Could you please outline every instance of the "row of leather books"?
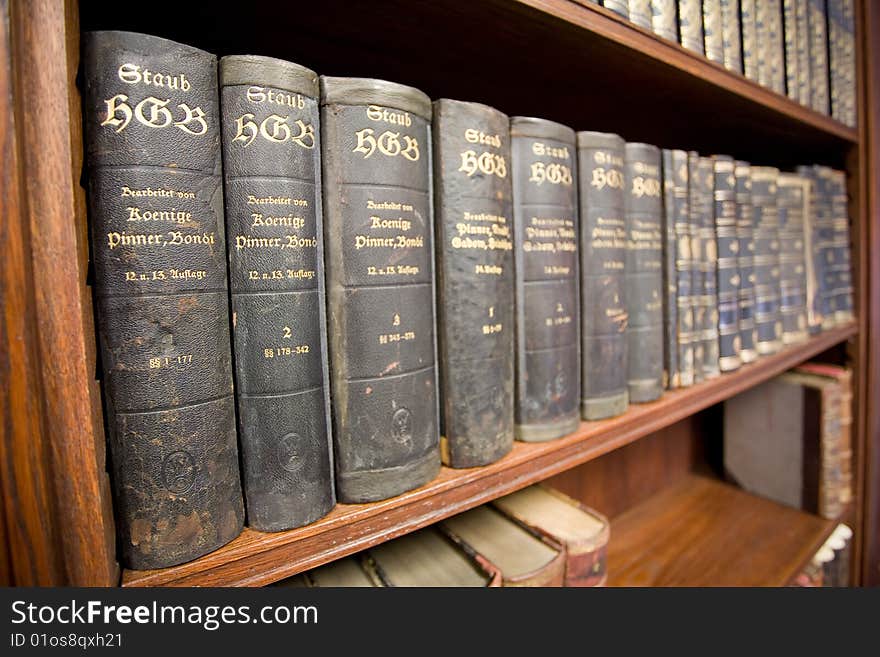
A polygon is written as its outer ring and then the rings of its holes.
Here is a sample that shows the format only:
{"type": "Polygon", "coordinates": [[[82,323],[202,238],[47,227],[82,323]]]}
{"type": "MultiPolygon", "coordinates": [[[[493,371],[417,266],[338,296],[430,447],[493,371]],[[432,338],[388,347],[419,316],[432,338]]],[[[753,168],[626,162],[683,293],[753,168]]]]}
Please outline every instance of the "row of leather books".
{"type": "Polygon", "coordinates": [[[774,379],[726,401],[724,405],[724,465],[726,476],[748,491],[777,502],[831,519],[840,518],[853,499],[852,453],[852,371],[846,368],[824,363],[806,363],[774,379]]]}
{"type": "Polygon", "coordinates": [[[842,523],[837,526],[829,537],[811,559],[803,571],[796,576],[792,586],[805,587],[846,587],[850,585],[850,569],[853,531],[848,525],[842,523]]]}
{"type": "Polygon", "coordinates": [[[845,172],[822,166],[799,166],[797,172],[781,172],[775,167],[753,166],[726,156],[702,157],[694,152],[663,150],[663,254],[665,354],[666,381],[669,388],[684,387],[714,376],[807,339],[812,334],[853,320],[853,294],[850,239],[845,172]]]}
{"type": "MultiPolygon", "coordinates": [[[[301,527],[326,515],[338,502],[363,503],[391,497],[428,483],[444,464],[461,469],[490,464],[511,451],[514,440],[552,440],[573,431],[580,421],[622,414],[629,403],[655,400],[664,391],[664,357],[698,334],[707,377],[720,368],[729,326],[716,314],[715,291],[722,279],[735,286],[726,255],[715,262],[716,232],[731,204],[712,200],[716,160],[688,156],[687,189],[697,213],[686,212],[689,238],[674,245],[705,258],[663,259],[663,167],[659,149],[605,133],[579,132],[542,118],[510,117],[486,105],[444,99],[433,101],[415,88],[374,79],[322,77],[295,63],[257,56],[222,57],[153,36],[122,32],[97,32],[83,35],[83,103],[87,183],[100,357],[121,558],[128,568],[158,568],[194,559],[230,541],[247,526],[264,532],[301,527]],[[672,329],[663,320],[665,303],[676,309],[700,322],[698,331],[672,329]]],[[[757,320],[771,312],[775,331],[783,287],[776,278],[758,283],[757,320]]],[[[768,182],[760,203],[765,245],[776,239],[775,188],[768,182]]],[[[666,383],[676,382],[675,368],[666,367],[666,383]]]]}
{"type": "MultiPolygon", "coordinates": [[[[709,59],[803,105],[852,127],[856,126],[855,43],[855,21],[854,0],[677,0],[601,0],[601,4],[630,21],[709,59]]],[[[600,0],[583,0],[599,5],[600,0]]]]}
{"type": "Polygon", "coordinates": [[[607,582],[606,555],[610,524],[603,515],[550,488],[534,485],[426,528],[280,582],[276,586],[340,587],[602,587],[607,582]]]}

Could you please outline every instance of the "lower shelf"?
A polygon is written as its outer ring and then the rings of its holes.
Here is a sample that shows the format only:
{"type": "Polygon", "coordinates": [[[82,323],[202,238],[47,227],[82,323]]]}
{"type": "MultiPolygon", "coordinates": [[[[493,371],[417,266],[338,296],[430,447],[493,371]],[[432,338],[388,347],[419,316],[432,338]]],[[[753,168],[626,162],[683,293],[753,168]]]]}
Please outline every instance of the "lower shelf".
{"type": "Polygon", "coordinates": [[[609,586],[784,586],[793,580],[837,526],[837,520],[828,520],[751,495],[735,487],[707,477],[691,475],[644,503],[624,513],[612,522],[608,556],[609,586]]]}
{"type": "Polygon", "coordinates": [[[655,402],[635,405],[619,417],[597,422],[582,422],[578,430],[560,439],[544,443],[517,443],[510,454],[490,466],[460,470],[442,468],[438,477],[425,486],[388,500],[370,504],[339,505],[324,518],[303,528],[271,534],[248,529],[227,545],[195,561],[164,569],[147,571],[123,571],[122,586],[258,586],[268,584],[416,530],[594,459],[657,431],[764,381],[855,335],[857,331],[855,323],[826,331],[802,344],[791,347],[732,372],[684,389],[668,392],[655,402]]]}

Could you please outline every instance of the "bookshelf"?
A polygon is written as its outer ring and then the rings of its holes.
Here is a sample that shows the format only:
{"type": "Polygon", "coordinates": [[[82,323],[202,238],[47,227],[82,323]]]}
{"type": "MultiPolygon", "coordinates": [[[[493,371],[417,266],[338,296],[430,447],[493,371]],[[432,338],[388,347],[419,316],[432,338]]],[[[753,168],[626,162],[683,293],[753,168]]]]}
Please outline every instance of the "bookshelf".
{"type": "MultiPolygon", "coordinates": [[[[257,0],[249,5],[249,20],[260,30],[240,30],[206,3],[178,16],[165,1],[145,13],[129,7],[108,15],[89,0],[14,0],[3,5],[0,40],[0,153],[8,165],[0,179],[0,215],[8,218],[0,233],[4,258],[0,270],[0,293],[5,299],[0,366],[11,374],[0,399],[4,415],[0,452],[4,503],[0,533],[0,580],[17,584],[154,585],[263,585],[398,536],[550,476],[564,490],[609,513],[620,536],[646,531],[630,518],[653,514],[686,509],[698,485],[691,472],[707,470],[706,445],[715,438],[702,420],[717,403],[816,355],[855,367],[855,503],[850,519],[856,531],[855,575],[866,583],[879,583],[880,484],[870,475],[880,464],[877,409],[868,402],[877,399],[880,292],[867,281],[877,279],[878,232],[875,121],[880,78],[868,44],[880,38],[879,12],[870,2],[858,2],[860,25],[872,28],[860,34],[861,124],[852,130],[622,20],[601,8],[568,0],[376,1],[366,12],[340,0],[317,3],[305,14],[257,0]],[[813,161],[849,171],[858,323],[833,330],[742,369],[640,406],[613,420],[582,424],[574,434],[547,444],[517,444],[511,455],[488,467],[457,471],[446,469],[428,485],[392,499],[370,505],[341,505],[325,518],[305,528],[271,535],[248,530],[224,548],[193,562],[161,571],[121,572],[117,564],[96,360],[84,196],[78,181],[83,160],[77,75],[79,27],[141,30],[225,54],[251,52],[299,61],[323,73],[380,77],[418,86],[431,96],[483,101],[509,114],[540,115],[582,129],[615,131],[630,140],[722,153],[778,167],[813,161]],[[625,460],[626,481],[610,483],[625,460]],[[596,496],[598,482],[608,482],[608,491],[596,496]],[[33,108],[30,98],[53,99],[33,108]]],[[[748,510],[757,530],[771,521],[791,524],[791,536],[754,576],[760,584],[778,583],[825,533],[827,522],[783,513],[715,481],[709,482],[718,503],[748,510]]],[[[706,539],[721,551],[734,549],[709,533],[706,539]]],[[[629,552],[636,557],[650,545],[641,542],[629,552]]]]}

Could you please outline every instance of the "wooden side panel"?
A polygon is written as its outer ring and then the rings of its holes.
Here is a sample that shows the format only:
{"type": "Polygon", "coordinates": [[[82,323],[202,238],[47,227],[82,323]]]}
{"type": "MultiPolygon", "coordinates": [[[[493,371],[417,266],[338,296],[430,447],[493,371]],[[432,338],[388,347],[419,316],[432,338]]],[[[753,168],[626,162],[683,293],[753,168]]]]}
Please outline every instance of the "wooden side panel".
{"type": "Polygon", "coordinates": [[[689,473],[695,466],[702,467],[706,445],[702,436],[710,416],[705,412],[687,418],[647,437],[547,480],[547,485],[557,489],[613,518],[644,501],[689,473]]]}
{"type": "Polygon", "coordinates": [[[863,352],[859,353],[862,374],[857,383],[863,386],[860,396],[860,411],[857,417],[864,440],[862,445],[864,489],[862,518],[856,517],[862,531],[863,547],[861,580],[864,585],[880,586],[880,407],[880,301],[880,46],[880,5],[869,0],[862,3],[864,36],[860,42],[863,80],[860,122],[862,139],[861,148],[861,184],[866,188],[862,198],[866,205],[861,215],[864,224],[858,236],[861,243],[863,292],[859,295],[863,352]]]}
{"type": "MultiPolygon", "coordinates": [[[[12,248],[3,248],[4,292],[12,292],[13,306],[4,303],[8,321],[18,333],[5,338],[20,352],[8,368],[14,379],[8,394],[18,396],[18,405],[12,405],[6,415],[9,432],[4,464],[18,464],[20,473],[13,481],[20,499],[9,501],[14,522],[41,529],[19,547],[31,553],[31,568],[19,558],[13,559],[16,583],[95,585],[118,584],[99,390],[95,377],[95,345],[90,291],[86,285],[88,249],[84,194],[79,184],[82,162],[80,99],[75,83],[79,52],[78,7],[63,0],[16,0],[2,6],[8,11],[11,72],[11,100],[1,113],[4,121],[14,121],[15,132],[2,130],[16,140],[11,155],[16,166],[2,168],[18,178],[6,184],[21,191],[14,213],[1,212],[4,217],[13,216],[19,223],[3,222],[12,248]]],[[[13,545],[20,540],[20,532],[9,522],[13,545]]]]}

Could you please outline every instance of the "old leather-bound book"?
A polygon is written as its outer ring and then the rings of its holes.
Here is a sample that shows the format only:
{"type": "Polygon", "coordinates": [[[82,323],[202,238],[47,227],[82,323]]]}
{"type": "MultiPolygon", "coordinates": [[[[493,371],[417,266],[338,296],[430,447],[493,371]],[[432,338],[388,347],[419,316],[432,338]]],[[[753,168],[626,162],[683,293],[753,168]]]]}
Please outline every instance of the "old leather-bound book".
{"type": "Polygon", "coordinates": [[[810,181],[810,194],[807,213],[805,217],[805,263],[807,271],[807,304],[808,332],[813,333],[833,327],[835,323],[835,307],[836,299],[833,294],[834,230],[833,210],[831,200],[831,187],[832,169],[822,166],[800,166],[796,171],[810,181]]]}
{"type": "Polygon", "coordinates": [[[739,7],[739,0],[720,0],[721,21],[722,31],[723,61],[725,68],[739,73],[743,72],[739,7]]]}
{"type": "Polygon", "coordinates": [[[98,329],[121,556],[126,567],[138,569],[165,567],[194,559],[228,542],[242,531],[244,513],[238,467],[228,309],[216,57],[200,50],[160,38],[128,32],[92,32],[83,36],[83,103],[88,189],[98,329]]]}
{"type": "Polygon", "coordinates": [[[400,537],[368,550],[364,556],[364,568],[376,585],[390,587],[501,587],[501,574],[497,567],[481,555],[466,547],[455,537],[432,526],[400,537]]]}
{"type": "Polygon", "coordinates": [[[579,214],[581,236],[580,251],[582,334],[581,414],[585,420],[596,420],[622,414],[628,407],[627,372],[627,307],[625,294],[626,228],[623,203],[624,185],[624,142],[619,136],[607,133],[578,132],[578,168],[579,214]]]}
{"type": "Polygon", "coordinates": [[[711,61],[724,65],[724,53],[723,44],[721,4],[720,0],[702,0],[703,35],[705,56],[711,61]]]}
{"type": "Polygon", "coordinates": [[[528,441],[550,440],[574,431],[580,422],[580,330],[576,156],[575,133],[568,127],[547,120],[514,116],[511,120],[511,173],[513,178],[516,308],[516,375],[515,434],[517,439],[528,441]]]}
{"type": "Polygon", "coordinates": [[[739,0],[740,9],[743,69],[743,74],[748,78],[754,81],[758,81],[758,58],[756,12],[756,0],[739,0]]]}
{"type": "MultiPolygon", "coordinates": [[[[683,388],[694,384],[694,311],[693,282],[695,267],[691,245],[688,188],[688,154],[682,150],[664,151],[664,169],[665,185],[672,184],[671,215],[667,215],[667,233],[672,228],[675,236],[667,238],[667,245],[674,238],[674,274],[671,274],[670,290],[669,295],[674,293],[677,310],[677,322],[669,321],[665,327],[670,336],[670,350],[672,340],[677,341],[678,357],[677,361],[678,383],[683,388]],[[676,332],[671,330],[672,325],[676,327],[676,332]]],[[[670,199],[667,193],[666,206],[669,212],[670,199]]]]}
{"type": "MultiPolygon", "coordinates": [[[[663,209],[661,226],[662,240],[662,255],[663,347],[664,388],[675,389],[681,385],[681,375],[679,363],[679,319],[677,273],[676,268],[677,254],[676,219],[682,200],[681,195],[676,195],[675,164],[675,151],[663,148],[662,158],[663,209]]],[[[686,286],[685,291],[690,292],[686,286]]]]}
{"type": "Polygon", "coordinates": [[[839,170],[831,170],[828,188],[829,193],[832,227],[832,261],[830,266],[831,274],[831,294],[834,298],[833,306],[835,322],[839,324],[851,321],[854,317],[854,309],[850,236],[846,183],[846,172],[839,170]]]}
{"type": "Polygon", "coordinates": [[[486,105],[443,99],[434,102],[434,173],[436,213],[438,335],[441,385],[441,453],[444,464],[460,468],[483,465],[496,461],[511,450],[514,437],[514,276],[509,121],[506,115],[486,105]]]}
{"type": "Polygon", "coordinates": [[[643,28],[652,29],[652,0],[627,0],[628,16],[630,22],[643,28]]]}
{"type": "Polygon", "coordinates": [[[566,561],[564,546],[542,535],[488,505],[483,505],[443,521],[439,527],[470,551],[494,565],[501,573],[502,586],[540,587],[563,586],[566,561]]]}
{"type": "Polygon", "coordinates": [[[431,107],[429,98],[417,89],[374,79],[321,77],[321,113],[329,342],[337,495],[344,502],[368,502],[391,497],[426,483],[439,471],[433,294],[433,270],[430,139],[431,107]]]}
{"type": "Polygon", "coordinates": [[[606,563],[606,553],[610,529],[608,519],[602,514],[551,488],[539,485],[534,485],[495,500],[491,503],[502,512],[565,547],[566,559],[564,586],[569,587],[585,587],[604,586],[607,578],[606,563]]]}
{"type": "Polygon", "coordinates": [[[776,353],[782,345],[782,325],[780,313],[781,284],[779,228],[777,202],[777,180],[779,173],[777,168],[752,166],[751,171],[755,250],[754,261],[756,307],[755,318],[757,339],[756,348],[759,355],[776,353]]]}
{"type": "Polygon", "coordinates": [[[625,293],[628,318],[627,337],[627,376],[629,401],[639,403],[655,400],[661,395],[664,387],[663,376],[664,347],[663,336],[662,202],[661,192],[660,151],[656,146],[639,143],[626,143],[625,148],[625,179],[624,210],[627,234],[627,244],[625,278],[625,293]]]}
{"type": "Polygon", "coordinates": [[[228,253],[239,430],[248,525],[262,531],[277,531],[304,525],[325,515],[335,504],[329,430],[329,388],[327,376],[319,129],[318,80],[315,72],[287,61],[255,56],[227,56],[220,61],[221,109],[228,253]]]}
{"type": "Polygon", "coordinates": [[[703,21],[702,8],[703,0],[678,0],[678,10],[680,43],[685,48],[701,55],[705,55],[705,49],[703,31],[703,21]]]}
{"type": "Polygon", "coordinates": [[[783,18],[784,50],[786,95],[797,103],[799,99],[798,81],[800,64],[797,51],[798,43],[798,34],[797,7],[799,3],[795,0],[783,0],[783,18]]]}
{"type": "Polygon", "coordinates": [[[810,106],[811,82],[811,67],[809,49],[811,37],[809,29],[809,3],[802,0],[795,0],[795,42],[796,72],[797,76],[796,85],[797,94],[796,99],[801,105],[810,106]]]}
{"type": "Polygon", "coordinates": [[[717,154],[714,158],[714,212],[717,252],[717,275],[718,289],[717,298],[719,349],[719,365],[722,372],[737,370],[741,364],[740,352],[741,348],[739,320],[739,292],[741,279],[738,264],[739,244],[736,207],[736,183],[733,158],[717,154]]]}
{"type": "Polygon", "coordinates": [[[674,42],[678,42],[677,6],[677,0],[651,0],[651,28],[654,33],[666,39],[674,42]]]}
{"type": "Polygon", "coordinates": [[[807,15],[808,30],[810,35],[808,43],[810,74],[810,100],[809,104],[812,109],[823,114],[829,114],[829,66],[827,44],[827,15],[826,0],[806,0],[808,6],[807,15]]]}
{"type": "Polygon", "coordinates": [[[718,254],[714,216],[714,163],[712,157],[699,157],[696,179],[691,181],[697,188],[696,219],[699,223],[700,243],[701,247],[699,265],[701,282],[700,305],[702,309],[701,338],[703,349],[703,361],[702,374],[704,379],[713,378],[720,373],[718,288],[717,267],[718,254]]]}
{"type": "Polygon", "coordinates": [[[696,152],[690,150],[687,154],[688,184],[688,217],[691,257],[693,265],[692,272],[691,298],[693,305],[693,326],[694,383],[704,381],[705,343],[703,339],[703,330],[705,323],[706,308],[704,302],[704,267],[702,218],[705,213],[706,199],[700,179],[700,155],[696,152]]]}
{"type": "Polygon", "coordinates": [[[727,476],[748,491],[786,505],[831,518],[838,517],[844,508],[845,491],[849,484],[847,462],[852,454],[844,447],[841,424],[842,388],[840,380],[810,373],[790,372],[725,402],[724,417],[724,465],[727,476]]]}
{"type": "Polygon", "coordinates": [[[756,344],[757,340],[754,316],[755,308],[754,240],[753,224],[754,220],[751,198],[751,169],[749,163],[742,161],[735,161],[737,230],[739,245],[737,261],[740,275],[739,306],[740,357],[743,364],[753,362],[757,357],[756,344]]]}
{"type": "Polygon", "coordinates": [[[601,0],[602,5],[624,18],[629,18],[629,0],[601,0]]]}
{"type": "Polygon", "coordinates": [[[808,336],[806,310],[806,274],[804,256],[804,218],[809,200],[805,195],[804,180],[799,174],[781,173],[778,177],[778,196],[777,200],[779,227],[780,257],[780,316],[782,324],[782,341],[783,345],[794,344],[806,340],[808,336]]]}

